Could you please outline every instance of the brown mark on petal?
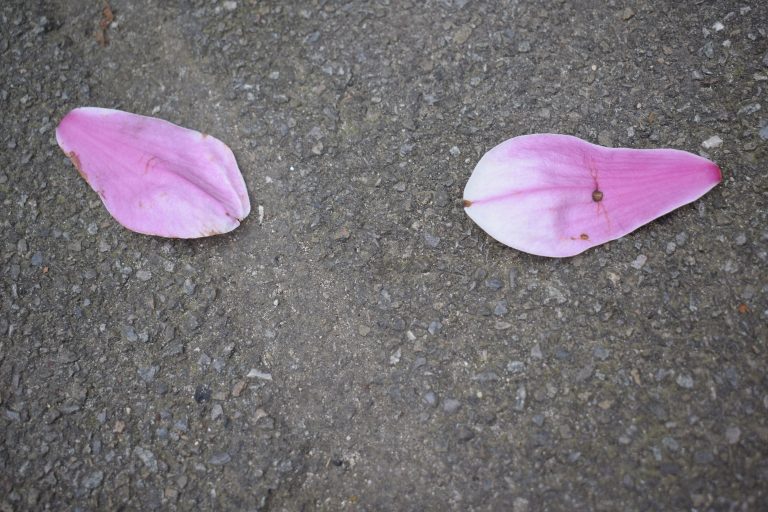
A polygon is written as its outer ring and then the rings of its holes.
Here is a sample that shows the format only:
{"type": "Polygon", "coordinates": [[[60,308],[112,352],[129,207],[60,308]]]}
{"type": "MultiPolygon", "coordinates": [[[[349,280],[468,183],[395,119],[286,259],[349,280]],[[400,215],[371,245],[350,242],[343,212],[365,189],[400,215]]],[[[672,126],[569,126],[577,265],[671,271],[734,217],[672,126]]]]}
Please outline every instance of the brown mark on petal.
{"type": "Polygon", "coordinates": [[[604,193],[600,190],[598,176],[598,170],[596,165],[591,156],[588,156],[585,163],[588,167],[594,186],[591,198],[596,204],[596,212],[598,215],[602,214],[609,228],[611,227],[611,221],[604,203],[602,201],[604,197],[604,193]]]}
{"type": "Polygon", "coordinates": [[[473,205],[472,201],[465,199],[463,201],[463,207],[466,208],[467,208],[473,205]]]}
{"type": "Polygon", "coordinates": [[[588,241],[589,239],[589,235],[585,233],[581,233],[578,237],[570,237],[572,241],[573,240],[581,240],[588,241]]]}
{"type": "Polygon", "coordinates": [[[74,151],[72,151],[66,154],[70,159],[76,168],[78,172],[85,181],[88,182],[88,179],[82,168],[82,166],[78,156],[74,151]]]}
{"type": "Polygon", "coordinates": [[[145,166],[144,170],[145,174],[149,172],[150,171],[152,162],[158,158],[155,156],[153,156],[149,158],[145,164],[145,166]]]}

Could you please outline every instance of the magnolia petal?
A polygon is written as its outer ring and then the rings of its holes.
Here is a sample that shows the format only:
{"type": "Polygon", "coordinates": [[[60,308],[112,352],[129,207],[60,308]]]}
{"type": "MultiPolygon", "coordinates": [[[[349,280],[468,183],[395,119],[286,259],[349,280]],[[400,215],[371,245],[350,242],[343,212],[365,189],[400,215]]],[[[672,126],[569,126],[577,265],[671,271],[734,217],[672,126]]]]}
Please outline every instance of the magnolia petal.
{"type": "Polygon", "coordinates": [[[197,238],[228,232],[236,228],[250,212],[250,204],[244,181],[231,149],[216,138],[158,119],[110,109],[86,107],[73,110],[63,118],[56,130],[57,143],[72,161],[82,176],[99,195],[110,214],[121,224],[130,230],[145,234],[177,238],[197,238]]]}
{"type": "Polygon", "coordinates": [[[722,176],[717,164],[696,155],[675,149],[655,149],[647,150],[601,147],[571,136],[551,134],[536,134],[516,137],[506,141],[487,152],[480,160],[467,183],[464,192],[465,212],[490,236],[502,243],[522,251],[542,256],[557,257],[573,256],[590,248],[621,237],[651,221],[701,197],[721,181],[722,176]]]}

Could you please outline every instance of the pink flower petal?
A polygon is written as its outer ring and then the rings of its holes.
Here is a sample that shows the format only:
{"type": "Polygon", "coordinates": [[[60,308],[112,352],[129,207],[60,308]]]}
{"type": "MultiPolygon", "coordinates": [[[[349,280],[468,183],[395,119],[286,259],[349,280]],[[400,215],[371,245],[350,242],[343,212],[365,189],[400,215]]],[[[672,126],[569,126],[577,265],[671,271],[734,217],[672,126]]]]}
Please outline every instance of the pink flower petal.
{"type": "Polygon", "coordinates": [[[159,119],[108,109],[86,107],[73,110],[63,118],[56,130],[57,143],[70,158],[82,176],[99,195],[110,214],[126,228],[144,234],[178,238],[198,238],[232,231],[250,213],[250,204],[244,181],[231,150],[218,139],[159,119]]]}
{"type": "Polygon", "coordinates": [[[551,134],[537,134],[516,137],[506,141],[492,149],[481,158],[466,185],[464,192],[465,211],[481,228],[498,241],[519,250],[542,256],[561,257],[573,256],[587,249],[621,237],[643,225],[681,206],[698,199],[722,180],[719,167],[707,159],[686,152],[672,149],[643,150],[601,147],[571,136],[551,134]]]}

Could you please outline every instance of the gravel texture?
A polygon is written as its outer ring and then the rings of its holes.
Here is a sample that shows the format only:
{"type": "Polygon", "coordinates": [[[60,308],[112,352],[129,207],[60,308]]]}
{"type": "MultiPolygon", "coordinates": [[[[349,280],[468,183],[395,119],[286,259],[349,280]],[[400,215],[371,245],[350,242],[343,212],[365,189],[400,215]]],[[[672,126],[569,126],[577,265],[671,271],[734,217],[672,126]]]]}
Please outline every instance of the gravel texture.
{"type": "Polygon", "coordinates": [[[33,510],[586,510],[768,510],[768,223],[768,2],[481,0],[292,1],[111,0],[114,19],[101,25],[103,4],[95,0],[2,1],[0,14],[0,511],[33,510]],[[472,224],[461,208],[462,187],[482,153],[508,137],[533,132],[567,133],[601,144],[642,148],[673,147],[703,154],[721,164],[725,180],[707,196],[625,237],[567,260],[542,259],[500,246],[472,224]],[[249,189],[254,213],[230,235],[195,241],[166,240],[134,234],[117,225],[56,145],[54,127],[68,110],[89,104],[156,116],[215,135],[233,147],[249,189]]]}

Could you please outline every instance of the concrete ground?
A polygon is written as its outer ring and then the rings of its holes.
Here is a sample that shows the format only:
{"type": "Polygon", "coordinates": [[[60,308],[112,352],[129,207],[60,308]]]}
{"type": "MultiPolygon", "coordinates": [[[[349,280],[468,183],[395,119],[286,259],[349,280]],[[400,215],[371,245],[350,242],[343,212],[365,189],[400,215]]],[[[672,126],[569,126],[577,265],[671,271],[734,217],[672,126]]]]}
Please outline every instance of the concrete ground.
{"type": "Polygon", "coordinates": [[[466,0],[297,1],[110,0],[115,20],[99,29],[103,3],[95,0],[3,0],[0,13],[0,510],[508,510],[516,511],[637,510],[755,511],[768,509],[768,229],[766,225],[768,131],[768,3],[762,1],[466,0]],[[604,145],[644,148],[673,147],[704,154],[722,166],[725,181],[703,198],[621,239],[566,260],[542,259],[501,246],[472,223],[461,209],[462,188],[483,152],[511,136],[537,132],[567,133],[604,145]],[[54,127],[70,109],[88,104],[158,116],[214,135],[233,147],[249,189],[254,212],[234,233],[197,241],[166,240],[130,233],[113,220],[55,143],[54,127]],[[715,135],[723,144],[702,148],[715,135]]]}

